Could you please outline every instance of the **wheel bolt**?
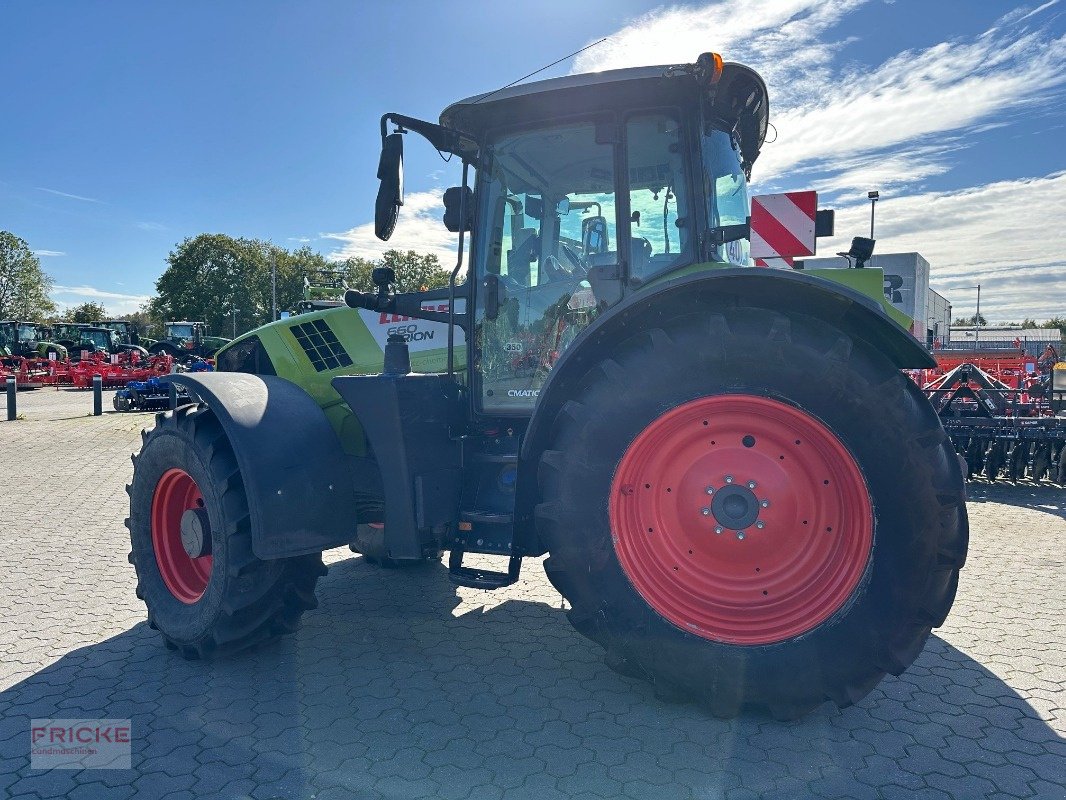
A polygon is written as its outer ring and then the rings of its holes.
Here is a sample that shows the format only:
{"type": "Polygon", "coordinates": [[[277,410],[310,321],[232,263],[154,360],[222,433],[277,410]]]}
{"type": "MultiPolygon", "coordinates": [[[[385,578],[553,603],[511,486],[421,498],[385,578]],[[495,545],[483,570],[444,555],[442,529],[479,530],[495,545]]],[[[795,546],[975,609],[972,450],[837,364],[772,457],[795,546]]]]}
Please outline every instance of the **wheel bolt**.
{"type": "Polygon", "coordinates": [[[752,481],[747,482],[748,489],[752,489],[756,488],[756,482],[752,481]]]}
{"type": "Polygon", "coordinates": [[[709,516],[712,510],[708,507],[702,507],[700,513],[704,516],[709,516]]]}
{"type": "Polygon", "coordinates": [[[745,537],[745,532],[743,531],[736,531],[736,536],[738,540],[743,540],[745,537]]]}
{"type": "Polygon", "coordinates": [[[756,522],[756,526],[758,529],[762,529],[765,527],[765,523],[760,520],[756,522]]]}
{"type": "Polygon", "coordinates": [[[716,534],[722,534],[724,529],[720,526],[716,526],[714,530],[716,534]]]}
{"type": "Polygon", "coordinates": [[[714,493],[714,489],[712,486],[708,486],[705,491],[706,491],[706,494],[711,495],[714,493]]]}
{"type": "Polygon", "coordinates": [[[759,505],[763,508],[767,508],[771,505],[770,504],[769,500],[762,500],[759,505]]]}
{"type": "Polygon", "coordinates": [[[728,476],[725,476],[725,481],[728,485],[729,484],[733,483],[734,478],[730,475],[726,475],[728,476]]]}

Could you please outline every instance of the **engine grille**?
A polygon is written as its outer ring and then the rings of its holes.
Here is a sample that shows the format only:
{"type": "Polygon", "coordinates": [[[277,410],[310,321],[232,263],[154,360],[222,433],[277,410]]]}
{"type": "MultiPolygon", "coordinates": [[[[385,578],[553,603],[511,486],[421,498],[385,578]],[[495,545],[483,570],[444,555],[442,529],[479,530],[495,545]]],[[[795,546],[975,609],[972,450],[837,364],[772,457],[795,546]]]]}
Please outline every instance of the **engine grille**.
{"type": "Polygon", "coordinates": [[[290,329],[317,372],[327,371],[351,365],[353,361],[324,319],[312,321],[292,326],[290,329]]]}

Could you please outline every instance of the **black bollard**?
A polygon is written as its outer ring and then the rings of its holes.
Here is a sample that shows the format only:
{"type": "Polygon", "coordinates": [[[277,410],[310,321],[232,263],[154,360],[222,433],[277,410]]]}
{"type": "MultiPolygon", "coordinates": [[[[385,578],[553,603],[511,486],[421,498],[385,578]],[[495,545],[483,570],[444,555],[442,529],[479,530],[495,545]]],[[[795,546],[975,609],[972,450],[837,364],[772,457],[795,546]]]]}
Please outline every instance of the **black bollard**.
{"type": "Polygon", "coordinates": [[[99,416],[102,414],[102,375],[94,375],[92,379],[93,399],[93,416],[99,416]]]}
{"type": "Polygon", "coordinates": [[[6,377],[7,409],[7,421],[15,421],[17,416],[17,407],[16,398],[17,392],[16,377],[6,377]]]}

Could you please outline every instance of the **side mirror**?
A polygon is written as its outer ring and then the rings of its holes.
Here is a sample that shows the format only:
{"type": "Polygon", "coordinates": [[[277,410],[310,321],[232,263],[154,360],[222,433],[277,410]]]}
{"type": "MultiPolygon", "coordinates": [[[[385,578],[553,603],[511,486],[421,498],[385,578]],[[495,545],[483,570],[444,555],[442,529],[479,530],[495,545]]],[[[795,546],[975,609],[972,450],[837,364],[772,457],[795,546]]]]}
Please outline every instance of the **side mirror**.
{"type": "Polygon", "coordinates": [[[606,253],[610,249],[608,228],[606,220],[603,216],[588,217],[582,221],[582,237],[583,251],[585,255],[606,253]]]}
{"type": "Polygon", "coordinates": [[[474,196],[470,187],[451,187],[445,191],[443,199],[445,210],[443,221],[447,230],[451,232],[468,231],[473,230],[474,206],[474,196]]]}
{"type": "Polygon", "coordinates": [[[403,205],[403,138],[401,133],[392,133],[385,138],[379,162],[377,175],[380,182],[375,205],[375,234],[381,240],[388,241],[393,234],[398,217],[399,207],[403,205]]]}
{"type": "Polygon", "coordinates": [[[556,204],[556,214],[560,216],[565,216],[569,214],[571,209],[570,201],[568,197],[564,197],[556,204]]]}

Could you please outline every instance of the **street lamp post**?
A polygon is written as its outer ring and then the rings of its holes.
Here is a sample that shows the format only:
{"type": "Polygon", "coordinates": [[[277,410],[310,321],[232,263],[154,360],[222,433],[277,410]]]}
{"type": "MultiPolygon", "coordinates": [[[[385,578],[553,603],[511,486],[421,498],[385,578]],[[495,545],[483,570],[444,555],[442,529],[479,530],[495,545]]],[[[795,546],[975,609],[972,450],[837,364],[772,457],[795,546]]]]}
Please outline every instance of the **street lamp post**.
{"type": "Polygon", "coordinates": [[[232,309],[233,321],[233,338],[235,339],[237,336],[237,314],[239,309],[235,307],[232,309]]]}
{"type": "Polygon", "coordinates": [[[870,234],[870,239],[874,239],[874,228],[875,206],[876,203],[879,198],[879,191],[868,191],[868,198],[871,203],[870,234]]]}
{"type": "Polygon", "coordinates": [[[955,290],[976,290],[977,294],[976,307],[976,314],[974,319],[975,350],[977,344],[979,341],[979,332],[981,320],[980,309],[981,285],[978,284],[974,286],[955,287],[955,290]]]}

